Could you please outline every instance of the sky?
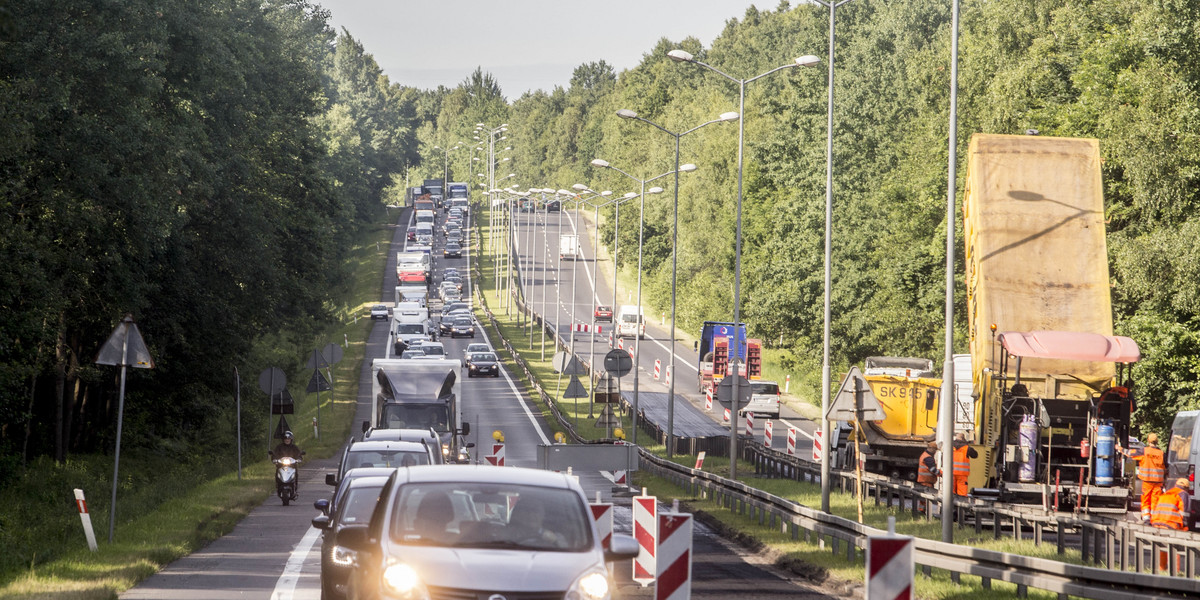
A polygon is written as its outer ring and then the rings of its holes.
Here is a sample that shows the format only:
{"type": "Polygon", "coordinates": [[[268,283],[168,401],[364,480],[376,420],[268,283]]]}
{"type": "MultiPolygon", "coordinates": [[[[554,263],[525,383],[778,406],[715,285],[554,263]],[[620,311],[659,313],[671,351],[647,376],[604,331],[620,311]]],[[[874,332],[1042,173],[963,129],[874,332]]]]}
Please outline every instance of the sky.
{"type": "Polygon", "coordinates": [[[740,19],[751,4],[768,11],[777,8],[778,0],[533,0],[314,0],[331,11],[331,24],[338,32],[344,27],[373,57],[392,83],[419,88],[456,87],[478,67],[493,75],[510,101],[535,88],[550,91],[555,85],[567,87],[575,66],[604,59],[618,72],[636,66],[663,36],[677,42],[691,35],[708,48],[730,18],[740,19]]]}

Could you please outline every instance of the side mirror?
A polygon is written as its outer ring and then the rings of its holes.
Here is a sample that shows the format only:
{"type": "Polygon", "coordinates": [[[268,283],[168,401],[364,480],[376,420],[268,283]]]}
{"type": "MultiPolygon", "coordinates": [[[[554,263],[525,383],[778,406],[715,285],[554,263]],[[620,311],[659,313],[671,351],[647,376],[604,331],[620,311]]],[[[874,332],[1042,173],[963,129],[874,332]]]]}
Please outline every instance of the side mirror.
{"type": "Polygon", "coordinates": [[[330,526],[330,516],[323,514],[314,517],[311,521],[313,527],[322,530],[327,530],[330,526]]]}
{"type": "Polygon", "coordinates": [[[368,535],[368,530],[367,525],[348,525],[342,528],[338,533],[337,540],[337,544],[356,552],[361,552],[367,550],[371,547],[372,543],[368,535]]]}
{"type": "MultiPolygon", "coordinates": [[[[612,534],[611,541],[609,547],[604,550],[604,560],[607,562],[614,562],[624,560],[633,559],[639,554],[640,546],[637,540],[631,536],[622,534],[612,534]]],[[[342,544],[341,534],[339,534],[339,544],[342,544]]]]}
{"type": "Polygon", "coordinates": [[[301,452],[301,456],[302,456],[306,455],[306,451],[302,450],[301,452]]]}
{"type": "Polygon", "coordinates": [[[467,421],[462,424],[462,428],[461,431],[462,435],[469,435],[470,433],[470,425],[467,421]]]}
{"type": "Polygon", "coordinates": [[[335,486],[335,488],[338,484],[336,474],[328,473],[325,478],[326,485],[335,486]]]}
{"type": "Polygon", "coordinates": [[[473,442],[468,442],[465,447],[469,449],[472,448],[476,447],[476,444],[473,442]]]}
{"type": "Polygon", "coordinates": [[[314,508],[322,512],[323,514],[328,515],[329,513],[329,504],[330,504],[328,499],[319,499],[313,502],[314,508]]]}

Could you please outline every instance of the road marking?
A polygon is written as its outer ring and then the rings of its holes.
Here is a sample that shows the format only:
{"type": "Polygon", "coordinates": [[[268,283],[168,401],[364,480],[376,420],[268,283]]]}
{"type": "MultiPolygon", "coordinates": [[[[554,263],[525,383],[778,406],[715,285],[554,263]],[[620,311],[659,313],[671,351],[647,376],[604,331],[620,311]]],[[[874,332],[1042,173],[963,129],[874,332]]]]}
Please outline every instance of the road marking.
{"type": "Polygon", "coordinates": [[[321,530],[311,527],[305,534],[290,555],[281,575],[278,579],[270,600],[291,600],[293,596],[306,557],[321,534],[321,530]]]}
{"type": "Polygon", "coordinates": [[[793,428],[797,430],[799,434],[803,435],[810,440],[814,440],[814,436],[804,431],[800,426],[794,425],[786,419],[779,419],[785,426],[793,428]]]}
{"type": "MultiPolygon", "coordinates": [[[[544,445],[549,445],[550,441],[540,426],[529,407],[528,402],[520,401],[521,406],[544,445]]],[[[523,400],[523,396],[518,390],[514,383],[505,369],[501,367],[500,372],[512,392],[519,400],[523,400]]],[[[495,349],[486,330],[481,327],[481,332],[488,345],[495,349]]]]}

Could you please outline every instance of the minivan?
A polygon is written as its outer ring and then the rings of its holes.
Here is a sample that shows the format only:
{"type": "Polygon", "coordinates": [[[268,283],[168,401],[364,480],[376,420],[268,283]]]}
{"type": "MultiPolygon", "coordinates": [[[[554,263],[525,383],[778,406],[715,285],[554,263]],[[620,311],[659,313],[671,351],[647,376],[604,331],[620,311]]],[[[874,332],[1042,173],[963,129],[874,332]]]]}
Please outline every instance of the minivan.
{"type": "Polygon", "coordinates": [[[621,307],[618,313],[617,324],[617,334],[621,337],[631,337],[635,336],[639,339],[644,339],[645,333],[645,323],[644,316],[638,306],[626,305],[621,307]]]}
{"type": "Polygon", "coordinates": [[[1200,514],[1200,500],[1195,493],[1194,487],[1197,465],[1200,459],[1200,420],[1200,410],[1178,412],[1172,424],[1170,439],[1164,453],[1167,470],[1165,489],[1169,489],[1176,478],[1185,478],[1193,483],[1193,492],[1190,496],[1185,519],[1189,530],[1193,529],[1200,514]]]}
{"type": "Polygon", "coordinates": [[[417,244],[424,246],[431,246],[433,241],[433,223],[417,223],[417,244]]]}

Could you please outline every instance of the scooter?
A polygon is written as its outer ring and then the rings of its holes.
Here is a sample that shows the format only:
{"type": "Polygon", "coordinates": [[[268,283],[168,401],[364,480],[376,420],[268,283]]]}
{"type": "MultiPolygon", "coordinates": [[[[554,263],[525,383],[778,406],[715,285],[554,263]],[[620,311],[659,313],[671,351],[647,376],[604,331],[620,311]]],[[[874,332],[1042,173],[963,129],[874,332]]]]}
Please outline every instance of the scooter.
{"type": "Polygon", "coordinates": [[[276,465],[275,478],[277,494],[281,499],[284,506],[288,506],[291,500],[296,499],[297,483],[297,467],[303,460],[289,457],[283,457],[272,461],[276,465]]]}

